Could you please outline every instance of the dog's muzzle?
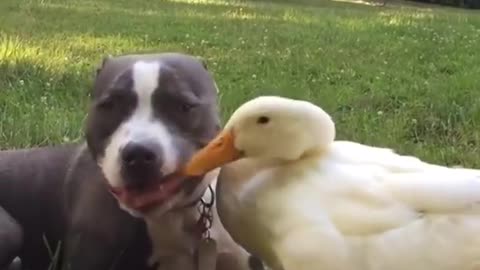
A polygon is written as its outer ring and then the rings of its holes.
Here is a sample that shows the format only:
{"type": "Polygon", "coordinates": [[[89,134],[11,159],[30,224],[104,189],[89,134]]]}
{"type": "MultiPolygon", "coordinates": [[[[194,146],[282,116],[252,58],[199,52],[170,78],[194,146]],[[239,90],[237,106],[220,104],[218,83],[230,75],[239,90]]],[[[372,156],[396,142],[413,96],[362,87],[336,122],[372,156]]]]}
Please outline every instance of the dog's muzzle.
{"type": "Polygon", "coordinates": [[[185,186],[188,186],[189,182],[200,183],[205,176],[191,177],[186,177],[177,173],[173,174],[168,176],[155,182],[153,182],[141,189],[130,189],[126,187],[113,187],[109,185],[110,192],[122,203],[127,207],[141,213],[145,213],[164,203],[180,192],[185,186]]]}

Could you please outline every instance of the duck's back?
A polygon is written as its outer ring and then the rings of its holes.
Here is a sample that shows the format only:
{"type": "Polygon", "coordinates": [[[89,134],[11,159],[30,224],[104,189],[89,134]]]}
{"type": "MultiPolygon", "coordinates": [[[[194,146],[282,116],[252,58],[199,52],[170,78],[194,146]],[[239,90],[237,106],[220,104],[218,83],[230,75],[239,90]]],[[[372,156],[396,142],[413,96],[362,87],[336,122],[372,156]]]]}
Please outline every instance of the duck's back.
{"type": "Polygon", "coordinates": [[[408,269],[413,270],[434,269],[447,270],[462,269],[475,270],[480,268],[480,171],[471,169],[454,169],[427,163],[415,157],[398,155],[389,149],[372,147],[348,142],[339,142],[334,144],[331,155],[322,171],[330,171],[327,175],[321,173],[320,180],[339,181],[334,192],[330,191],[338,201],[327,206],[332,222],[341,234],[349,247],[352,263],[359,269],[377,270],[386,269],[395,270],[408,269]],[[334,174],[340,177],[334,179],[334,174]]]}

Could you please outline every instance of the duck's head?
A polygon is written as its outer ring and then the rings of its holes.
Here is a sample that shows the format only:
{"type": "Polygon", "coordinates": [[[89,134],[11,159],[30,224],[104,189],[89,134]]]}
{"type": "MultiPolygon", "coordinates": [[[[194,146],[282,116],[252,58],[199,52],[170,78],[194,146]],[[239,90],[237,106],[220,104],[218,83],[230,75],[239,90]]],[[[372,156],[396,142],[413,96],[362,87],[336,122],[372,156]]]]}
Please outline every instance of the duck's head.
{"type": "Polygon", "coordinates": [[[233,113],[222,131],[205,147],[195,154],[185,168],[185,173],[189,175],[199,175],[241,158],[273,159],[287,161],[296,160],[307,154],[322,151],[332,143],[335,137],[335,126],[330,116],[319,107],[309,102],[274,96],[261,96],[244,103],[233,113]]]}

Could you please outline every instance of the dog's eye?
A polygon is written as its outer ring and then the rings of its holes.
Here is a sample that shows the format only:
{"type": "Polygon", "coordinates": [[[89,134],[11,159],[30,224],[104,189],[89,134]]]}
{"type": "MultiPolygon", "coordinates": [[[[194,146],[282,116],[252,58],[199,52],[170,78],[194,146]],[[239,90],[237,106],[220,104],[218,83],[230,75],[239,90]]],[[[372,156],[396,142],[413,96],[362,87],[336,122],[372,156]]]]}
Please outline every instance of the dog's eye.
{"type": "Polygon", "coordinates": [[[112,98],[108,97],[100,100],[99,101],[97,104],[97,107],[104,110],[109,110],[113,108],[114,106],[114,102],[112,98]]]}
{"type": "Polygon", "coordinates": [[[103,110],[111,110],[115,108],[120,101],[121,97],[120,95],[109,95],[99,100],[98,104],[97,102],[97,107],[103,110]]]}
{"type": "Polygon", "coordinates": [[[195,106],[194,104],[185,103],[181,103],[183,104],[180,104],[180,109],[182,112],[187,113],[191,111],[195,106]]]}

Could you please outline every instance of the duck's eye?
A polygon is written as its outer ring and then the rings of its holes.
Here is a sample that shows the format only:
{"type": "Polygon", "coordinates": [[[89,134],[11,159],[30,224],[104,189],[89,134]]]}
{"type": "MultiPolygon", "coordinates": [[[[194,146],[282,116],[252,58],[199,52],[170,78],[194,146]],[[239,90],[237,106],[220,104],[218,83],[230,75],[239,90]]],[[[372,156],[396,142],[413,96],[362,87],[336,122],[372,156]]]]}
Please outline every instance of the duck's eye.
{"type": "Polygon", "coordinates": [[[270,118],[266,116],[261,116],[257,118],[257,124],[267,124],[270,120],[270,118]]]}

